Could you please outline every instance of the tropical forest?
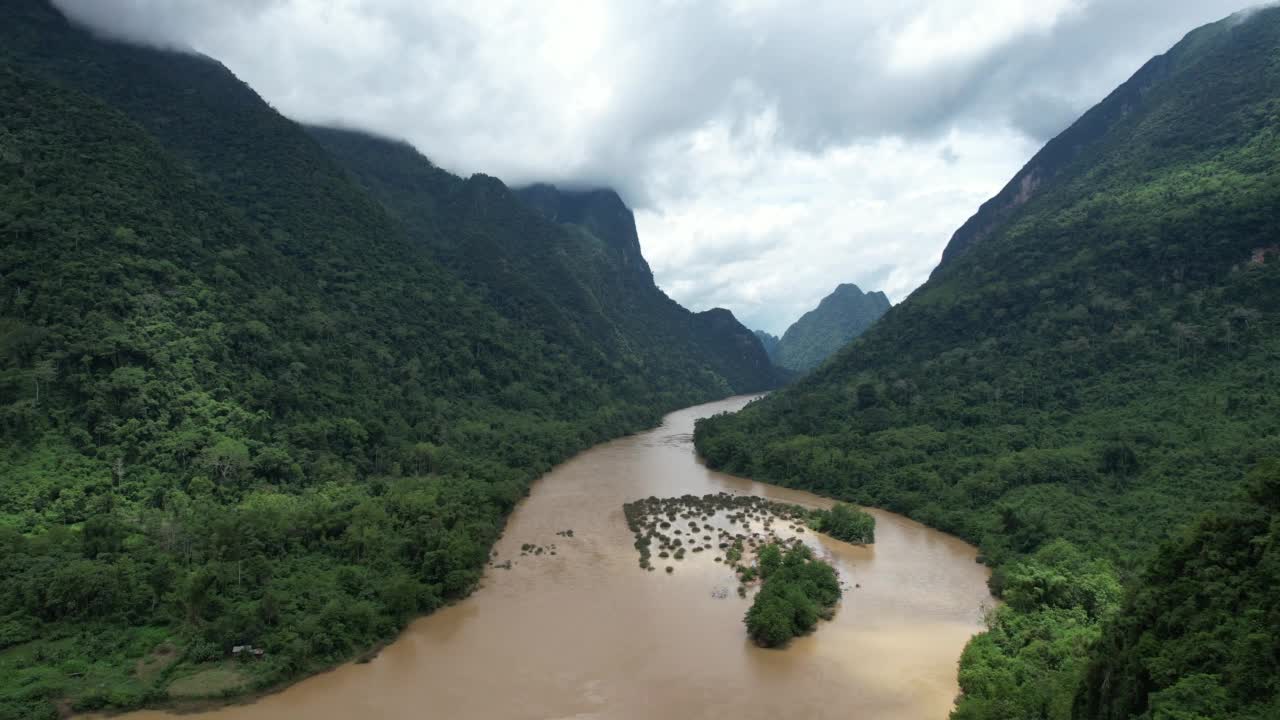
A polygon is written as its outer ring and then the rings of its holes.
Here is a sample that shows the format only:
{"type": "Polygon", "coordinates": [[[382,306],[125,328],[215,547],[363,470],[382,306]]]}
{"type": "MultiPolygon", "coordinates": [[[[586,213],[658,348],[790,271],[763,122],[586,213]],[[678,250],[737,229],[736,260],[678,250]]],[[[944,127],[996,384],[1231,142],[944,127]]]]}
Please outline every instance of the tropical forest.
{"type": "Polygon", "coordinates": [[[891,8],[774,8],[769,2],[561,5],[285,1],[212,6],[178,0],[0,0],[0,720],[83,717],[166,718],[849,717],[972,720],[1275,720],[1280,717],[1280,8],[1227,1],[1160,12],[1126,0],[1096,0],[1032,17],[990,8],[1013,32],[982,45],[995,18],[933,0],[891,8]],[[1119,52],[1115,16],[1142,27],[1119,52]],[[1085,75],[1059,54],[1094,47],[1085,75]],[[1017,123],[1062,118],[1042,137],[1017,123]]]}

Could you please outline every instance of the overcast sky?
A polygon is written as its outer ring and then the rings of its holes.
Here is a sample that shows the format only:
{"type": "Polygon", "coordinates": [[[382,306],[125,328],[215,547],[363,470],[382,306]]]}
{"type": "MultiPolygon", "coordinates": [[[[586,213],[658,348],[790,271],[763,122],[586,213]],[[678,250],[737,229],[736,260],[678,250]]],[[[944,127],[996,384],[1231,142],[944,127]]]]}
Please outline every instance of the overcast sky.
{"type": "Polygon", "coordinates": [[[664,291],[690,308],[728,307],[749,326],[779,333],[843,281],[884,291],[897,303],[927,278],[952,232],[1011,177],[1039,147],[1141,66],[1194,28],[1256,3],[1248,0],[707,0],[54,0],[66,12],[106,32],[168,46],[192,48],[220,60],[285,114],[303,121],[339,123],[409,140],[437,163],[462,175],[483,171],[515,185],[536,181],[616,188],[636,210],[643,249],[664,291]]]}

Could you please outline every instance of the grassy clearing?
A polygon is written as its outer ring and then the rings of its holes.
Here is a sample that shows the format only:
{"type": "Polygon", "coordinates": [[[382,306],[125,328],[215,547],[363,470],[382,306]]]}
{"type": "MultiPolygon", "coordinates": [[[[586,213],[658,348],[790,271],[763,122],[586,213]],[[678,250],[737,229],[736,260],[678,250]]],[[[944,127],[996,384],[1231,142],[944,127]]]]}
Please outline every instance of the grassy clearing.
{"type": "Polygon", "coordinates": [[[223,664],[178,679],[171,683],[167,690],[169,697],[176,699],[192,699],[223,696],[227,694],[244,690],[248,680],[233,664],[223,664]]]}

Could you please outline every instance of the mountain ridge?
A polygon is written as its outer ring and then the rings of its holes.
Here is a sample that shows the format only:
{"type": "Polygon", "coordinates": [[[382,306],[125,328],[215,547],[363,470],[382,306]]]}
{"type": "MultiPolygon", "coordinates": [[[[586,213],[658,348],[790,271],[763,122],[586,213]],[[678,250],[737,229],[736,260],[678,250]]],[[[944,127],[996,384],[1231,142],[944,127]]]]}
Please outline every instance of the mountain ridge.
{"type": "Polygon", "coordinates": [[[1112,125],[1142,106],[1148,92],[1171,77],[1179,64],[1181,50],[1235,22],[1231,18],[1193,30],[1171,49],[1150,59],[1132,76],[1036,153],[995,196],[982,204],[977,212],[956,231],[945,247],[935,274],[950,265],[953,260],[999,227],[1011,213],[1041,192],[1047,190],[1059,174],[1100,139],[1112,125]]]}
{"type": "Polygon", "coordinates": [[[633,214],[613,190],[563,191],[547,184],[512,190],[496,178],[476,176],[463,180],[439,169],[410,145],[355,131],[311,126],[306,130],[394,215],[449,268],[485,291],[492,303],[513,318],[547,329],[546,317],[556,317],[554,336],[567,343],[584,334],[567,328],[589,328],[588,337],[618,339],[608,343],[619,356],[638,364],[637,372],[655,372],[665,378],[695,374],[684,356],[715,369],[725,395],[770,389],[779,382],[762,348],[747,339],[751,333],[736,320],[687,311],[660,290],[642,253],[633,214]],[[463,237],[465,224],[487,227],[488,244],[458,244],[447,239],[463,237]],[[480,211],[472,194],[480,192],[499,198],[480,211]],[[536,288],[524,279],[543,278],[536,288]]]}
{"type": "Polygon", "coordinates": [[[1253,650],[1280,642],[1274,619],[1261,607],[1251,620],[1214,622],[1215,603],[1186,606],[1185,597],[1214,595],[1217,581],[1235,597],[1251,597],[1273,566],[1254,565],[1270,545],[1235,542],[1259,522],[1244,495],[1246,474],[1280,455],[1275,374],[1280,314],[1280,263],[1258,255],[1280,232],[1280,8],[1265,8],[1193,31],[1054,140],[959,232],[930,280],[812,374],[739,412],[700,423],[694,441],[710,467],[904,513],[975,542],[993,569],[991,589],[1005,600],[962,656],[956,720],[1019,717],[1098,719],[1165,717],[1236,719],[1271,717],[1278,707],[1274,657],[1253,650]],[[1186,558],[1202,546],[1249,562],[1233,565],[1186,558]],[[1211,518],[1188,542],[1176,542],[1205,513],[1211,518]],[[1169,570],[1181,563],[1190,568],[1186,579],[1169,570]],[[1204,628],[1222,632],[1208,643],[1204,628]]]}
{"type": "Polygon", "coordinates": [[[399,146],[387,147],[381,185],[366,188],[310,130],[280,115],[224,67],[207,58],[101,39],[68,22],[46,2],[13,0],[0,9],[0,401],[0,577],[0,719],[57,717],[57,704],[77,712],[165,704],[174,680],[218,668],[234,643],[271,647],[264,661],[237,667],[228,695],[257,692],[349,660],[394,635],[409,619],[467,594],[478,580],[505,519],[535,477],[584,447],[652,425],[668,410],[773,384],[765,353],[731,317],[690,313],[668,299],[593,232],[544,220],[494,177],[455,178],[399,146]],[[168,664],[153,674],[133,670],[161,654],[168,664]],[[619,316],[634,300],[647,309],[619,316]]]}

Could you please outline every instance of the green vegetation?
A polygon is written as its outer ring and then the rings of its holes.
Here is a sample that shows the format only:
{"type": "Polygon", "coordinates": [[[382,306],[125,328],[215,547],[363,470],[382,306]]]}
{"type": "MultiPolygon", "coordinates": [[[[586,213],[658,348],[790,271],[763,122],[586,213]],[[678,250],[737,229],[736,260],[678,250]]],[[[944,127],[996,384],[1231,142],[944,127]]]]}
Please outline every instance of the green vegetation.
{"type": "Polygon", "coordinates": [[[781,338],[760,330],[755,330],[754,333],[761,343],[770,360],[776,365],[777,363],[777,348],[781,338]]]}
{"type": "Polygon", "coordinates": [[[1242,718],[1259,720],[1280,717],[1280,558],[1280,464],[1272,462],[1255,469],[1248,480],[1249,498],[1202,519],[1189,533],[1169,543],[1146,572],[1115,623],[1109,624],[1087,671],[1084,694],[1078,700],[1080,717],[1115,719],[1142,716],[1196,720],[1207,718],[1242,718]]]}
{"type": "Polygon", "coordinates": [[[800,506],[779,503],[755,496],[718,493],[701,496],[687,495],[671,498],[650,497],[623,504],[623,511],[629,528],[633,533],[641,569],[652,570],[651,555],[656,544],[659,559],[673,556],[677,560],[684,559],[685,549],[685,530],[671,527],[677,523],[686,523],[691,551],[697,553],[712,549],[713,532],[720,549],[726,551],[726,558],[716,557],[715,562],[725,561],[732,566],[741,558],[746,546],[761,546],[779,541],[772,525],[776,520],[803,523],[810,518],[810,511],[800,506]]]}
{"type": "Polygon", "coordinates": [[[875,518],[854,506],[843,503],[837,503],[829,510],[821,510],[813,512],[810,519],[810,527],[837,539],[856,544],[869,544],[874,543],[875,518]]]}
{"type": "Polygon", "coordinates": [[[721,396],[767,389],[777,384],[777,374],[754,336],[724,309],[692,314],[658,290],[641,251],[633,214],[611,190],[568,192],[544,184],[512,192],[495,179],[477,175],[465,181],[438,168],[409,145],[347,130],[312,127],[307,131],[377,200],[405,225],[412,240],[426,249],[508,320],[535,331],[568,354],[601,363],[590,371],[601,374],[610,387],[637,397],[656,396],[668,408],[707,399],[709,391],[721,396]]]}
{"type": "MultiPolygon", "coordinates": [[[[706,336],[731,342],[733,358],[719,358],[720,344],[673,339],[662,354],[644,348],[664,331],[595,323],[582,308],[564,309],[554,326],[497,302],[506,295],[562,302],[556,271],[512,257],[519,272],[481,283],[420,237],[418,223],[433,217],[457,242],[482,244],[502,260],[505,238],[538,237],[569,253],[598,242],[538,216],[493,179],[456,180],[440,202],[471,203],[474,217],[445,210],[408,219],[368,194],[314,138],[209,59],[105,42],[70,26],[43,1],[12,0],[0,15],[0,545],[0,719],[54,717],[58,709],[120,708],[259,690],[359,655],[394,635],[408,619],[467,594],[479,577],[506,515],[537,476],[582,447],[644,427],[675,407],[761,387],[771,376],[758,343],[726,313],[705,314],[706,336]],[[263,655],[231,654],[237,644],[264,649],[263,655]]],[[[620,303],[644,297],[644,278],[635,278],[623,301],[599,278],[585,302],[620,303]]],[[[607,257],[573,269],[580,280],[613,267],[607,257]]]]}
{"type": "Polygon", "coordinates": [[[802,543],[794,542],[784,550],[778,543],[767,544],[758,553],[757,569],[764,582],[744,618],[748,633],[754,642],[764,647],[780,647],[796,636],[806,634],[814,629],[819,618],[829,619],[841,594],[838,577],[831,565],[813,557],[808,547],[802,543]]]}
{"type": "Polygon", "coordinates": [[[841,284],[814,309],[806,313],[787,329],[770,355],[778,366],[797,372],[805,372],[817,367],[829,357],[865,331],[890,309],[890,302],[883,292],[864,293],[854,284],[841,284]]]}
{"type": "Polygon", "coordinates": [[[1093,558],[1065,539],[1050,541],[1028,557],[1008,563],[1001,569],[1003,605],[988,614],[987,631],[973,638],[961,657],[959,678],[964,697],[952,718],[1001,718],[1014,717],[1069,718],[1080,676],[1087,662],[1086,649],[1099,638],[1100,621],[1113,615],[1124,592],[1111,561],[1093,558]]]}
{"type": "MultiPolygon", "coordinates": [[[[694,545],[692,553],[711,549],[712,532],[716,534],[725,556],[713,559],[732,567],[739,581],[738,596],[746,597],[746,584],[760,578],[765,580],[745,618],[750,638],[763,647],[779,647],[793,637],[812,631],[818,618],[828,618],[841,594],[837,573],[828,563],[814,558],[808,547],[797,537],[780,537],[773,524],[787,522],[790,530],[801,533],[805,524],[828,526],[823,532],[841,532],[849,542],[872,542],[874,518],[849,505],[837,504],[831,511],[812,510],[755,496],[720,493],[701,496],[686,495],[674,498],[651,497],[624,504],[624,515],[634,535],[641,569],[652,572],[651,551],[656,545],[662,559],[672,552],[678,561],[684,557],[684,531],[671,525],[686,522],[691,541],[697,543],[696,534],[702,532],[705,545],[694,545]],[[748,549],[756,554],[754,564],[738,564],[748,549]]],[[[673,566],[666,566],[666,573],[674,572],[673,566]]]]}
{"type": "Polygon", "coordinates": [[[1030,162],[1015,181],[1020,191],[1000,195],[958,237],[932,279],[835,358],[795,385],[728,416],[699,423],[696,444],[711,467],[899,512],[978,543],[993,571],[992,590],[1007,601],[963,655],[956,718],[1273,718],[1280,623],[1264,590],[1275,569],[1267,511],[1242,509],[1244,478],[1251,467],[1280,454],[1280,83],[1280,9],[1263,9],[1198,30],[1149,65],[1030,162]],[[1210,513],[1189,537],[1183,529],[1210,513]]]}

